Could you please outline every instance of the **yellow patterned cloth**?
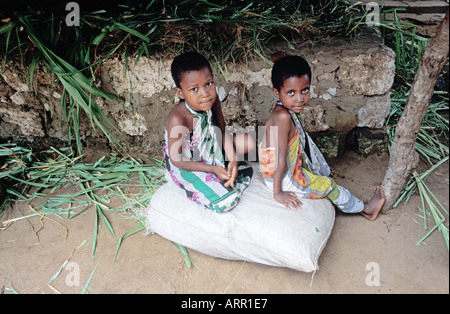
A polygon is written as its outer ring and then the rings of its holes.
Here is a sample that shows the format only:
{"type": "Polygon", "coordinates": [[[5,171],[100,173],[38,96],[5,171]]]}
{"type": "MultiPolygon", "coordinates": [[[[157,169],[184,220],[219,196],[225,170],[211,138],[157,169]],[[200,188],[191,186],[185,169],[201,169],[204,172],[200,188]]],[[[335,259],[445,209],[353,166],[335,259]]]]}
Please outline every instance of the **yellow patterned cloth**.
{"type": "MultiPolygon", "coordinates": [[[[331,191],[333,189],[331,180],[327,177],[313,174],[303,167],[302,152],[300,142],[300,136],[297,128],[294,137],[288,142],[288,153],[286,159],[288,169],[284,176],[289,178],[290,184],[296,186],[304,192],[302,198],[316,199],[325,198],[331,191]]],[[[260,147],[260,164],[261,176],[265,182],[273,182],[273,176],[277,166],[276,157],[276,152],[275,148],[271,147],[264,149],[260,147]]]]}

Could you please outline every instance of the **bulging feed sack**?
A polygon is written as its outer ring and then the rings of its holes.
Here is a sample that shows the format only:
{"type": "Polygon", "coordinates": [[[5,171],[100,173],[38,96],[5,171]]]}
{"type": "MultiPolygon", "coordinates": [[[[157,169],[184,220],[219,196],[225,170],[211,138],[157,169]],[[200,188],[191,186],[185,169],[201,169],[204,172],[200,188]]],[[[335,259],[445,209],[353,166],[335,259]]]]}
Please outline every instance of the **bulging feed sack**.
{"type": "Polygon", "coordinates": [[[273,266],[286,267],[305,272],[312,272],[318,269],[318,259],[327,242],[333,227],[335,216],[335,209],[331,202],[326,199],[315,200],[301,199],[303,206],[297,210],[289,210],[273,199],[272,193],[263,183],[259,175],[258,165],[254,165],[254,177],[249,187],[245,190],[239,203],[233,210],[223,213],[216,213],[188,199],[183,191],[170,180],[159,189],[153,197],[150,206],[146,209],[144,214],[148,230],[174,242],[207,255],[230,260],[243,260],[273,266]]]}

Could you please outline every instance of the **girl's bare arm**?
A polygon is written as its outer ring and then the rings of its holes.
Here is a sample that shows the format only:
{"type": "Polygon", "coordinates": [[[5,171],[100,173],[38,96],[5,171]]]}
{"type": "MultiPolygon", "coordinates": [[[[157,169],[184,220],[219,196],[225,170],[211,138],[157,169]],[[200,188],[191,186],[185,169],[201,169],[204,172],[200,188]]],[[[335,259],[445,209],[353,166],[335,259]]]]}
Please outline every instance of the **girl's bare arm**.
{"type": "Polygon", "coordinates": [[[210,165],[183,156],[182,152],[184,140],[189,133],[188,121],[183,115],[174,113],[170,116],[166,126],[168,133],[168,145],[169,157],[173,165],[181,169],[192,171],[197,171],[217,174],[216,175],[222,180],[229,180],[230,177],[227,172],[223,167],[210,165]]]}
{"type": "Polygon", "coordinates": [[[288,208],[298,208],[302,203],[298,199],[295,193],[282,191],[282,182],[284,175],[287,170],[287,164],[286,160],[292,124],[291,118],[288,112],[280,111],[274,118],[274,126],[278,128],[278,135],[275,139],[275,145],[277,166],[274,172],[273,181],[273,191],[274,199],[283,204],[288,208]]]}
{"type": "Polygon", "coordinates": [[[286,158],[288,148],[289,134],[291,121],[290,120],[290,116],[288,117],[285,113],[281,112],[274,117],[274,124],[269,128],[277,128],[277,132],[272,132],[272,134],[277,134],[277,136],[272,138],[271,141],[270,146],[274,147],[276,152],[276,159],[277,163],[273,178],[273,190],[274,196],[278,195],[282,190],[282,180],[285,173],[287,169],[286,158]]]}

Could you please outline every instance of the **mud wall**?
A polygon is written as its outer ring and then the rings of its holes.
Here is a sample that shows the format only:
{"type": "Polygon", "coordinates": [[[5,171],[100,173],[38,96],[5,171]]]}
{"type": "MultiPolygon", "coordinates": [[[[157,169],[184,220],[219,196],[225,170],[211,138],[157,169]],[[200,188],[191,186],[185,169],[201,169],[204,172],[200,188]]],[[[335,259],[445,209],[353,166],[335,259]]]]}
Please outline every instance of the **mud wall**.
{"type": "MultiPolygon", "coordinates": [[[[312,64],[313,74],[310,106],[303,111],[302,116],[305,127],[325,150],[326,155],[333,157],[342,153],[346,144],[355,144],[361,153],[371,153],[373,147],[384,147],[385,139],[383,126],[390,109],[389,91],[393,83],[395,71],[395,53],[380,42],[379,38],[354,42],[336,40],[320,45],[311,46],[299,45],[288,53],[304,55],[312,64]]],[[[173,89],[174,85],[170,73],[170,64],[173,56],[147,58],[143,56],[137,60],[132,57],[126,59],[120,54],[105,60],[99,69],[95,84],[102,89],[120,96],[123,101],[109,101],[98,98],[97,102],[119,131],[114,134],[130,153],[140,155],[159,155],[162,145],[165,119],[168,113],[178,100],[173,89]]],[[[54,84],[54,79],[49,71],[41,65],[36,74],[37,81],[34,85],[26,80],[26,73],[20,63],[9,61],[0,78],[0,140],[17,142],[43,148],[49,145],[67,145],[67,129],[64,116],[61,112],[62,86],[54,84]]],[[[246,64],[213,64],[216,85],[222,104],[226,122],[237,131],[256,131],[258,127],[263,125],[275,103],[270,80],[270,65],[262,61],[251,61],[246,64]]],[[[111,145],[98,127],[93,128],[90,120],[82,114],[80,128],[83,145],[93,148],[110,149],[111,145]]],[[[274,52],[280,50],[278,46],[267,49],[274,52]]]]}

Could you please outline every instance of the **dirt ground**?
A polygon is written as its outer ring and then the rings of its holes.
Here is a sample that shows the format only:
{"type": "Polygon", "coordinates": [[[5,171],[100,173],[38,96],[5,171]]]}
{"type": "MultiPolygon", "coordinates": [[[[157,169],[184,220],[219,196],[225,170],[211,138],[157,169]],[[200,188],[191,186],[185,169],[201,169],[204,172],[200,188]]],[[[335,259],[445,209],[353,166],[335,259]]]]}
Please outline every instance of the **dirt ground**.
{"type": "MultiPolygon", "coordinates": [[[[419,246],[415,244],[426,232],[420,222],[420,198],[416,193],[407,205],[402,205],[370,222],[361,216],[337,213],[334,229],[319,260],[319,269],[314,275],[285,268],[277,268],[248,262],[223,260],[188,250],[194,265],[188,268],[180,251],[171,242],[156,235],[147,235],[142,232],[125,239],[115,261],[116,242],[101,221],[95,258],[91,256],[95,220],[93,209],[69,221],[50,216],[68,229],[68,236],[66,241],[66,230],[54,221],[44,218],[42,230],[39,217],[16,221],[0,233],[0,287],[5,294],[50,294],[58,292],[65,294],[77,294],[83,292],[83,286],[90,282],[87,291],[92,294],[102,293],[127,294],[143,293],[178,294],[192,293],[197,294],[209,293],[213,294],[232,293],[302,294],[373,293],[386,294],[449,293],[449,253],[441,234],[436,230],[419,246]],[[47,284],[55,274],[59,275],[51,283],[51,287],[47,284]],[[67,259],[69,264],[58,273],[67,259]]],[[[370,197],[376,185],[381,183],[388,164],[388,154],[375,155],[364,158],[349,152],[343,157],[329,163],[335,170],[336,181],[364,200],[370,197]]],[[[445,207],[449,209],[449,168],[447,163],[438,168],[425,182],[445,207]]],[[[109,217],[118,238],[136,226],[138,222],[123,214],[114,214],[109,217]]],[[[21,202],[12,214],[18,216],[28,213],[28,204],[21,202]]]]}

